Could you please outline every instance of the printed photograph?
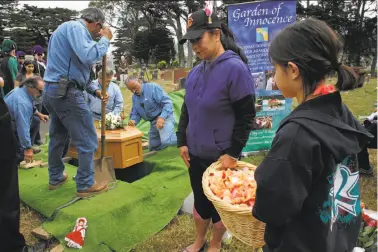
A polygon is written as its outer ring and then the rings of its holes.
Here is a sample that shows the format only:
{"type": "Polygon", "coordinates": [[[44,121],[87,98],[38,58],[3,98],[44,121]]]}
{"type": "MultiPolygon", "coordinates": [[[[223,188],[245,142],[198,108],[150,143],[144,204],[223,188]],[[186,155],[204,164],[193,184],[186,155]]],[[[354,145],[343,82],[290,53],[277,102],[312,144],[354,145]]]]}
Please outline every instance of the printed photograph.
{"type": "Polygon", "coordinates": [[[272,116],[264,116],[260,117],[256,117],[255,120],[253,127],[253,130],[258,130],[271,129],[273,127],[272,122],[272,116]]]}
{"type": "Polygon", "coordinates": [[[260,96],[258,97],[256,97],[255,104],[255,106],[256,112],[260,112],[262,110],[263,102],[264,97],[260,96]]]}
{"type": "Polygon", "coordinates": [[[252,76],[254,80],[255,85],[255,89],[265,89],[266,83],[266,76],[264,72],[260,72],[256,73],[252,73],[252,76]]]}
{"type": "Polygon", "coordinates": [[[262,107],[263,111],[277,111],[284,110],[285,108],[285,98],[282,96],[271,96],[273,97],[268,97],[264,98],[262,107]]]}

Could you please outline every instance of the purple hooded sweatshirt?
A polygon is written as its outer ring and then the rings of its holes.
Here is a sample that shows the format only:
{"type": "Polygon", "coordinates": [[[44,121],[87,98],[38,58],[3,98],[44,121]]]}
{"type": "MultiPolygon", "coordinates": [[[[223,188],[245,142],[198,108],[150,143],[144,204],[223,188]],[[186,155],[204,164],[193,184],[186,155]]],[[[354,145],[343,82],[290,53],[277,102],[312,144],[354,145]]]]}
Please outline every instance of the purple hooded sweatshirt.
{"type": "MultiPolygon", "coordinates": [[[[241,152],[248,138],[251,127],[251,122],[255,116],[254,101],[254,84],[252,76],[247,66],[240,58],[237,54],[232,51],[228,50],[211,63],[204,61],[191,70],[187,78],[186,95],[183,107],[187,109],[187,118],[186,137],[182,137],[177,146],[187,145],[190,153],[201,158],[214,160],[218,159],[221,155],[226,153],[236,158],[241,152]],[[248,109],[241,109],[246,103],[242,100],[248,100],[248,109]]],[[[180,128],[177,133],[180,135],[180,128]]]]}

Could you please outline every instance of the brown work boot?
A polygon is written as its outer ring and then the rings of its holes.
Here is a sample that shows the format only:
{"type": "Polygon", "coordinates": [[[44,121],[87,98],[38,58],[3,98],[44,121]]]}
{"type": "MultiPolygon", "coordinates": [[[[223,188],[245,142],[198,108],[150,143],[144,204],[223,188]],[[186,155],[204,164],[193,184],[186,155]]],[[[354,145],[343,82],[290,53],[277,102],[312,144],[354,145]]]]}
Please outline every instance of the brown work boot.
{"type": "Polygon", "coordinates": [[[99,194],[105,191],[108,187],[106,183],[97,183],[96,180],[92,187],[89,188],[85,190],[77,191],[77,196],[81,198],[84,198],[99,194]]]}
{"type": "Polygon", "coordinates": [[[63,174],[64,176],[64,180],[63,180],[60,182],[54,185],[49,184],[48,189],[50,190],[54,190],[58,188],[62,185],[68,181],[68,174],[64,172],[63,174]]]}

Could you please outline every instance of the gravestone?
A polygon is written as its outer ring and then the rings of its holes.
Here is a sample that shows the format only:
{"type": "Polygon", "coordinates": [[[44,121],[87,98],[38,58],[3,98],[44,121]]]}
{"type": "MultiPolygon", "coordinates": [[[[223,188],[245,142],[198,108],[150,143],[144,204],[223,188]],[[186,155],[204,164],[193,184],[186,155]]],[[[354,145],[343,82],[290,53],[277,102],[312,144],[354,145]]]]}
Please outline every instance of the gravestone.
{"type": "Polygon", "coordinates": [[[180,78],[179,83],[179,89],[186,89],[186,78],[180,78]]]}
{"type": "Polygon", "coordinates": [[[187,76],[189,72],[190,71],[184,68],[176,68],[174,71],[174,83],[179,84],[180,79],[186,77],[187,77],[187,76]]]}
{"type": "Polygon", "coordinates": [[[173,72],[174,74],[173,70],[169,70],[171,69],[163,71],[161,73],[161,79],[165,80],[166,81],[172,81],[173,79],[173,72]]]}
{"type": "Polygon", "coordinates": [[[152,79],[154,80],[158,79],[158,69],[154,69],[152,75],[152,79]]]}
{"type": "Polygon", "coordinates": [[[143,81],[144,81],[144,76],[145,72],[143,71],[142,70],[139,74],[139,78],[143,81]]]}

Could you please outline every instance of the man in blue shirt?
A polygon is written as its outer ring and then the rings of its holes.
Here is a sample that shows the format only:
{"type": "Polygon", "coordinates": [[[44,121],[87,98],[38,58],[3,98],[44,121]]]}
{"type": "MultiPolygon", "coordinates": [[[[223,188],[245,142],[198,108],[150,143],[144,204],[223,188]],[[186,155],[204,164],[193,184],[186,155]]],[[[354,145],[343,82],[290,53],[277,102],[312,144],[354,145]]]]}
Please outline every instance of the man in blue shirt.
{"type": "Polygon", "coordinates": [[[84,98],[83,89],[90,95],[98,97],[106,102],[108,97],[102,97],[101,90],[90,82],[90,71],[93,65],[106,54],[112,34],[109,27],[104,27],[105,17],[99,8],[88,8],[82,11],[81,20],[65,22],[56,29],[49,41],[48,62],[44,78],[46,83],[43,102],[50,115],[51,120],[49,132],[50,137],[48,162],[49,178],[49,189],[54,190],[67,181],[68,176],[64,171],[65,167],[62,158],[66,141],[71,137],[77,147],[79,165],[76,176],[77,197],[86,197],[103,192],[107,189],[107,185],[94,182],[94,155],[98,146],[98,139],[91,112],[84,98]],[[102,37],[96,42],[92,39],[102,37]]]}
{"type": "Polygon", "coordinates": [[[30,130],[31,122],[33,118],[34,114],[34,107],[33,102],[41,97],[44,86],[43,80],[38,76],[34,76],[27,79],[21,83],[20,87],[13,90],[7,94],[4,100],[8,107],[12,120],[12,125],[16,134],[19,145],[17,149],[17,164],[23,160],[27,162],[33,161],[33,153],[32,144],[30,136],[30,130]]]}
{"type": "Polygon", "coordinates": [[[158,85],[154,83],[143,83],[138,79],[134,77],[131,77],[126,80],[126,87],[134,94],[132,97],[132,110],[130,115],[130,119],[128,123],[129,126],[135,126],[139,123],[140,119],[143,119],[151,122],[149,134],[149,148],[151,151],[156,150],[160,150],[170,145],[176,145],[177,139],[174,126],[175,120],[173,113],[173,107],[172,102],[165,91],[158,85]]]}
{"type": "MultiPolygon", "coordinates": [[[[123,108],[123,99],[121,91],[117,84],[111,82],[113,75],[113,71],[109,69],[106,71],[106,75],[105,84],[107,87],[108,101],[106,105],[106,114],[111,112],[116,115],[120,115],[123,108]]],[[[85,92],[85,97],[93,116],[93,120],[101,120],[101,100],[96,97],[94,97],[85,92]]],[[[98,74],[98,79],[92,82],[96,89],[101,89],[103,81],[102,80],[102,69],[98,74]]]]}

